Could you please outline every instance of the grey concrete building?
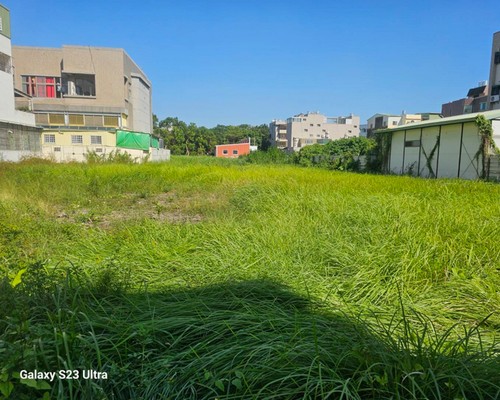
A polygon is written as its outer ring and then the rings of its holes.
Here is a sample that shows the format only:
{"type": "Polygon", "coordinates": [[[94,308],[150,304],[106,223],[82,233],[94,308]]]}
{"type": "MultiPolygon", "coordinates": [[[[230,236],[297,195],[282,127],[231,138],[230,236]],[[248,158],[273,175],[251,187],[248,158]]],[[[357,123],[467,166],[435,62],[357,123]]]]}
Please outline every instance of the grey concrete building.
{"type": "Polygon", "coordinates": [[[482,81],[475,87],[470,89],[467,94],[467,97],[442,104],[441,114],[445,117],[447,117],[464,114],[485,111],[487,110],[488,95],[489,89],[486,81],[482,81]]]}
{"type": "Polygon", "coordinates": [[[152,134],[153,127],[152,118],[152,85],[145,74],[123,49],[103,48],[84,46],[65,46],[61,48],[48,48],[12,46],[15,87],[21,95],[15,99],[17,108],[29,110],[36,114],[36,124],[47,128],[62,127],[76,129],[113,129],[120,128],[152,134]]]}

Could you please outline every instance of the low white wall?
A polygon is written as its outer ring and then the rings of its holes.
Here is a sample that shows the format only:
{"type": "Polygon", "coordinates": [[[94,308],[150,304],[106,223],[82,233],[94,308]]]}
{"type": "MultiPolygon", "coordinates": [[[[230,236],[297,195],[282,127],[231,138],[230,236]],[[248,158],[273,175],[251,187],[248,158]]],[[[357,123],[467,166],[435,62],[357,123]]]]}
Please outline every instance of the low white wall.
{"type": "Polygon", "coordinates": [[[43,154],[34,152],[17,150],[0,150],[0,161],[19,162],[22,158],[37,157],[43,157],[43,154]]]}
{"type": "Polygon", "coordinates": [[[155,148],[151,149],[151,154],[150,161],[154,162],[169,161],[170,159],[170,150],[166,149],[153,149],[155,148]]]}

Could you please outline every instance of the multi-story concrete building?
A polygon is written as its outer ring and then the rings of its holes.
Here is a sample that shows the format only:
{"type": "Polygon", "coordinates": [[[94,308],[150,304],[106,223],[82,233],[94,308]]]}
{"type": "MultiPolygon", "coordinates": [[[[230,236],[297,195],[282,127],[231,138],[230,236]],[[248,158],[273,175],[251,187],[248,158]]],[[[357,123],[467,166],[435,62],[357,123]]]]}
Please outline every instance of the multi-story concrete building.
{"type": "Polygon", "coordinates": [[[15,106],[15,95],[13,82],[10,13],[8,9],[0,4],[0,160],[17,161],[24,156],[41,155],[40,141],[41,129],[35,128],[35,118],[33,114],[17,110],[15,106]]]}
{"type": "Polygon", "coordinates": [[[478,86],[470,89],[467,94],[467,97],[450,102],[442,104],[441,114],[445,117],[447,117],[469,113],[478,112],[487,110],[488,92],[488,86],[487,81],[480,81],[478,86]]]}
{"type": "Polygon", "coordinates": [[[146,76],[123,49],[103,48],[84,46],[62,46],[62,48],[45,48],[13,46],[13,60],[15,71],[15,88],[31,97],[31,99],[20,98],[16,99],[18,107],[30,108],[35,114],[37,124],[47,127],[58,126],[69,127],[124,128],[147,133],[152,133],[152,113],[151,84],[146,76]]]}
{"type": "Polygon", "coordinates": [[[323,144],[329,141],[347,137],[352,137],[359,136],[360,128],[360,117],[352,114],[345,117],[328,117],[323,115],[318,112],[309,112],[305,114],[299,114],[289,118],[286,121],[286,144],[284,140],[285,126],[285,121],[277,120],[271,122],[270,127],[271,140],[279,148],[285,149],[289,151],[297,151],[305,146],[318,143],[323,144]]]}
{"type": "MultiPolygon", "coordinates": [[[[121,141],[118,136],[126,134],[119,132],[129,131],[137,133],[139,138],[141,134],[150,136],[153,130],[152,115],[152,85],[148,78],[123,49],[103,48],[84,46],[62,46],[62,48],[44,48],[13,46],[13,56],[15,87],[20,95],[16,98],[16,107],[30,110],[35,114],[36,124],[44,129],[42,144],[44,154],[49,155],[60,161],[74,160],[83,161],[86,153],[93,152],[105,154],[116,149],[121,141]]],[[[126,140],[127,151],[137,159],[152,156],[141,138],[140,143],[134,146],[132,141],[126,140]]]]}
{"type": "Polygon", "coordinates": [[[489,91],[488,102],[487,108],[490,110],[500,109],[500,31],[493,34],[492,52],[490,64],[489,91]]]}
{"type": "Polygon", "coordinates": [[[270,124],[269,128],[270,130],[270,136],[271,146],[275,146],[279,149],[285,149],[288,147],[287,136],[287,125],[286,121],[282,120],[273,120],[270,124]]]}
{"type": "Polygon", "coordinates": [[[384,114],[378,113],[370,117],[367,121],[367,137],[373,137],[373,132],[378,129],[383,129],[390,128],[398,126],[401,120],[401,116],[392,114],[384,114]]]}

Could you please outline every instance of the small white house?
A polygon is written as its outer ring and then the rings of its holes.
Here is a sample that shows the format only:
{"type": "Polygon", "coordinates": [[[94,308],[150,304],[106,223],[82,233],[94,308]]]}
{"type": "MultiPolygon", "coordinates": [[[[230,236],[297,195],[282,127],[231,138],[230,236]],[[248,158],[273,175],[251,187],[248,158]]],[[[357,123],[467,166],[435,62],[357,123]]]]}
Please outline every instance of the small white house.
{"type": "MultiPolygon", "coordinates": [[[[398,174],[410,174],[416,176],[436,178],[452,178],[475,179],[480,178],[483,174],[483,166],[482,139],[476,121],[477,115],[482,115],[492,123],[493,133],[493,140],[498,148],[500,145],[500,110],[461,115],[418,123],[401,126],[390,129],[377,130],[377,134],[384,136],[382,147],[388,147],[382,150],[384,167],[387,172],[398,174]]],[[[490,151],[484,164],[486,177],[497,178],[498,155],[490,151]]]]}

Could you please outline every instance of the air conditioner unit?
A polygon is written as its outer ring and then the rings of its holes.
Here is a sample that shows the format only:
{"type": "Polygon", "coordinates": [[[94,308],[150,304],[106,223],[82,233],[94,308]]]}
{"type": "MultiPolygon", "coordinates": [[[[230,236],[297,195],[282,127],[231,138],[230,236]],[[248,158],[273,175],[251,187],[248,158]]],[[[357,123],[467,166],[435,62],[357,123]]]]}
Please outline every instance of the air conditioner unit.
{"type": "Polygon", "coordinates": [[[494,95],[490,97],[490,102],[496,102],[500,101],[500,95],[494,95]]]}

